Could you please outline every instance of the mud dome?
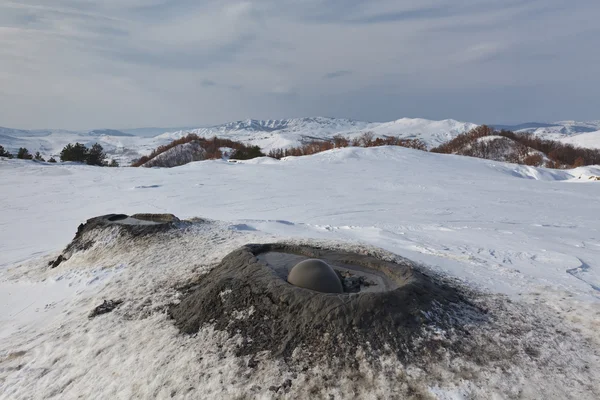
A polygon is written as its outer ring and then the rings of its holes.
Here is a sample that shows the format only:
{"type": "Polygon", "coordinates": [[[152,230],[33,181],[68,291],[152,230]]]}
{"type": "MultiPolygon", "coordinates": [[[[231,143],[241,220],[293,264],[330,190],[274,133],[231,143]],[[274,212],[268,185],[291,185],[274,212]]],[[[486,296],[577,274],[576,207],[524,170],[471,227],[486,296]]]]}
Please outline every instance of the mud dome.
{"type": "Polygon", "coordinates": [[[408,260],[393,263],[373,256],[313,247],[284,244],[248,245],[231,253],[198,284],[171,312],[179,329],[188,334],[197,332],[202,325],[209,323],[232,334],[241,333],[244,338],[237,355],[253,354],[264,351],[289,359],[298,348],[324,358],[339,357],[345,360],[352,360],[351,354],[359,348],[368,347],[373,358],[391,351],[403,361],[415,361],[448,351],[447,346],[456,347],[460,342],[445,342],[432,337],[428,338],[422,333],[433,323],[437,329],[455,333],[459,337],[467,337],[470,324],[483,324],[487,320],[486,311],[470,303],[463,290],[426,274],[408,260]],[[285,281],[285,271],[296,261],[306,258],[321,258],[339,271],[354,271],[375,281],[372,285],[380,289],[339,294],[322,293],[293,286],[285,281]],[[416,353],[413,344],[416,339],[421,343],[416,353]]]}
{"type": "Polygon", "coordinates": [[[97,230],[108,230],[113,229],[117,235],[126,236],[133,238],[147,236],[178,229],[188,224],[187,222],[182,222],[175,216],[171,214],[135,214],[131,216],[124,214],[109,214],[88,219],[85,224],[80,224],[74,238],[57,259],[49,263],[50,268],[55,268],[68,259],[76,252],[86,250],[93,246],[97,237],[97,230]]]}

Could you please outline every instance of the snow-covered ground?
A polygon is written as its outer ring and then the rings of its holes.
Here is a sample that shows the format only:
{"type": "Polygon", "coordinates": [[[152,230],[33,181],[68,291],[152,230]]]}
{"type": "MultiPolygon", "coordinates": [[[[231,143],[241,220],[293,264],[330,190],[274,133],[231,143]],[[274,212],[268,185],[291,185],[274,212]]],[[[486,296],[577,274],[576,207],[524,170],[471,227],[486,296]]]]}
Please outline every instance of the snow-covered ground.
{"type": "MultiPolygon", "coordinates": [[[[306,157],[277,160],[262,158],[243,162],[205,161],[170,169],[102,168],[77,165],[53,165],[0,158],[0,181],[4,183],[0,203],[0,398],[74,398],[78,396],[107,398],[156,397],[232,397],[248,395],[242,373],[227,348],[231,343],[218,332],[202,330],[195,339],[179,335],[163,309],[177,298],[175,288],[215,265],[226,253],[246,243],[299,238],[349,242],[376,246],[427,265],[484,290],[509,295],[514,302],[530,305],[561,320],[570,331],[600,348],[600,183],[589,177],[600,176],[600,167],[584,167],[573,170],[549,170],[458,156],[442,155],[394,147],[338,149],[306,157]],[[72,238],[78,225],[90,217],[111,213],[172,213],[181,218],[203,217],[221,221],[198,229],[197,235],[180,238],[149,257],[142,248],[115,249],[74,257],[55,270],[46,266],[72,238]],[[87,320],[87,313],[103,300],[124,297],[130,300],[119,315],[87,320]]],[[[536,398],[534,389],[544,386],[572,392],[572,398],[594,398],[599,392],[600,364],[588,365],[596,381],[584,382],[566,372],[563,380],[541,376],[518,377],[528,389],[520,392],[524,398],[536,398]]],[[[504,389],[498,375],[490,375],[486,388],[472,388],[467,379],[428,389],[437,398],[467,398],[485,393],[491,398],[505,398],[515,387],[504,389]]],[[[389,397],[384,375],[372,377],[373,387],[360,389],[345,381],[332,391],[336,398],[365,395],[389,397]]],[[[267,386],[285,378],[274,365],[266,364],[256,382],[267,386]]],[[[574,363],[591,356],[574,347],[574,363]]],[[[295,385],[307,377],[292,378],[295,385]]]]}
{"type": "Polygon", "coordinates": [[[594,149],[600,149],[600,130],[597,131],[584,133],[577,135],[561,139],[560,141],[564,143],[568,143],[578,147],[594,149]]]}

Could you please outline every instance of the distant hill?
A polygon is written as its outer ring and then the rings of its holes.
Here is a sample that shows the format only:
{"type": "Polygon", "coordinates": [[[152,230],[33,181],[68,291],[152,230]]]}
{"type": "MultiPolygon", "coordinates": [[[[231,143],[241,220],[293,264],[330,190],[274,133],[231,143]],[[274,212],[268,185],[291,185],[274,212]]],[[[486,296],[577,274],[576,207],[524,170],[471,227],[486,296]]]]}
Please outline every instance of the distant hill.
{"type": "Polygon", "coordinates": [[[486,159],[540,167],[559,168],[566,168],[600,164],[600,150],[578,148],[569,143],[546,139],[526,132],[498,131],[491,127],[485,126],[479,126],[471,131],[457,136],[450,141],[432,149],[432,152],[461,155],[486,159]]]}
{"type": "Polygon", "coordinates": [[[118,130],[108,129],[103,129],[101,130],[93,130],[88,133],[89,135],[94,136],[102,136],[102,135],[106,136],[127,137],[131,137],[135,136],[135,135],[123,132],[118,130]]]}
{"type": "Polygon", "coordinates": [[[190,133],[209,138],[215,136],[243,142],[250,145],[257,145],[265,152],[279,148],[294,147],[313,140],[330,140],[336,135],[341,135],[348,138],[358,137],[367,132],[373,133],[374,137],[382,137],[391,136],[410,139],[420,139],[430,148],[443,143],[477,126],[476,124],[451,120],[436,121],[416,118],[404,118],[389,122],[369,122],[340,118],[317,117],[277,120],[243,120],[215,126],[190,130],[165,133],[156,137],[162,139],[178,139],[190,133]]]}

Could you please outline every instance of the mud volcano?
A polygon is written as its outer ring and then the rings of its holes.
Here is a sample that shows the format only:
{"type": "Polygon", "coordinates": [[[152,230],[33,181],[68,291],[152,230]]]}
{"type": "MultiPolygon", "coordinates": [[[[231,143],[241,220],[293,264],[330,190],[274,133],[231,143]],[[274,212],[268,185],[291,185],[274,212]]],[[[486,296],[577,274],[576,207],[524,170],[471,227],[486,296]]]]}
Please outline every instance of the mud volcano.
{"type": "Polygon", "coordinates": [[[342,293],[344,292],[341,280],[332,267],[328,264],[321,260],[315,259],[307,259],[300,262],[294,266],[288,275],[287,281],[291,284],[295,286],[324,293],[342,293]]]}
{"type": "Polygon", "coordinates": [[[230,254],[208,274],[200,278],[200,282],[189,290],[180,303],[171,308],[171,314],[179,328],[185,333],[192,334],[205,324],[214,324],[216,329],[243,337],[237,355],[247,355],[265,351],[289,359],[297,350],[308,351],[316,357],[338,357],[349,360],[359,347],[368,349],[371,356],[393,351],[400,359],[414,361],[416,357],[437,357],[445,352],[445,347],[457,345],[451,341],[442,341],[427,332],[434,331],[447,331],[467,335],[467,324],[480,323],[486,319],[485,313],[469,302],[461,289],[422,271],[418,266],[405,259],[388,261],[376,256],[329,249],[287,244],[246,245],[230,254]],[[320,259],[330,265],[342,280],[343,293],[325,293],[292,285],[287,280],[290,269],[305,259],[320,259]],[[415,355],[417,341],[419,350],[415,355]]]}
{"type": "Polygon", "coordinates": [[[80,251],[84,251],[92,247],[101,231],[116,230],[120,236],[127,236],[133,240],[147,236],[167,232],[179,228],[184,222],[180,221],[177,217],[171,214],[136,214],[129,216],[125,214],[110,214],[88,219],[85,224],[80,224],[74,238],[59,257],[48,265],[52,268],[55,268],[63,262],[69,259],[73,253],[80,251]]]}

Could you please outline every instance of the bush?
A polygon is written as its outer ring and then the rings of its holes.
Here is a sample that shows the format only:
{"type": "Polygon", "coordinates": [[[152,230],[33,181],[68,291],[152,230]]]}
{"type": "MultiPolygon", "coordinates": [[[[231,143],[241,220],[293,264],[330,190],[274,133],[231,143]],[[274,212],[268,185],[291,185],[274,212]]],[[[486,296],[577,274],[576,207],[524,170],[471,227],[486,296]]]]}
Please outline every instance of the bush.
{"type": "Polygon", "coordinates": [[[246,160],[266,156],[262,152],[259,146],[252,146],[250,147],[243,147],[236,150],[230,158],[240,160],[246,160]]]}
{"type": "Polygon", "coordinates": [[[107,157],[101,145],[96,142],[87,153],[86,161],[88,165],[105,166],[104,159],[107,157]]]}
{"type": "Polygon", "coordinates": [[[52,157],[47,161],[50,163],[56,163],[57,161],[52,157]]]}
{"type": "Polygon", "coordinates": [[[110,167],[119,167],[119,163],[114,159],[112,159],[110,163],[110,164],[107,165],[110,167]]]}
{"type": "Polygon", "coordinates": [[[45,160],[41,155],[39,151],[34,155],[34,160],[44,162],[45,160]]]}
{"type": "Polygon", "coordinates": [[[60,157],[62,162],[70,161],[75,162],[86,162],[88,154],[88,150],[85,145],[78,143],[74,145],[69,143],[65,146],[61,152],[60,157]]]}
{"type": "Polygon", "coordinates": [[[18,150],[17,157],[19,159],[24,159],[29,160],[33,159],[33,157],[26,148],[21,148],[18,150]]]}
{"type": "Polygon", "coordinates": [[[5,157],[11,159],[13,158],[13,155],[9,152],[5,150],[3,146],[0,145],[0,157],[5,157]]]}

